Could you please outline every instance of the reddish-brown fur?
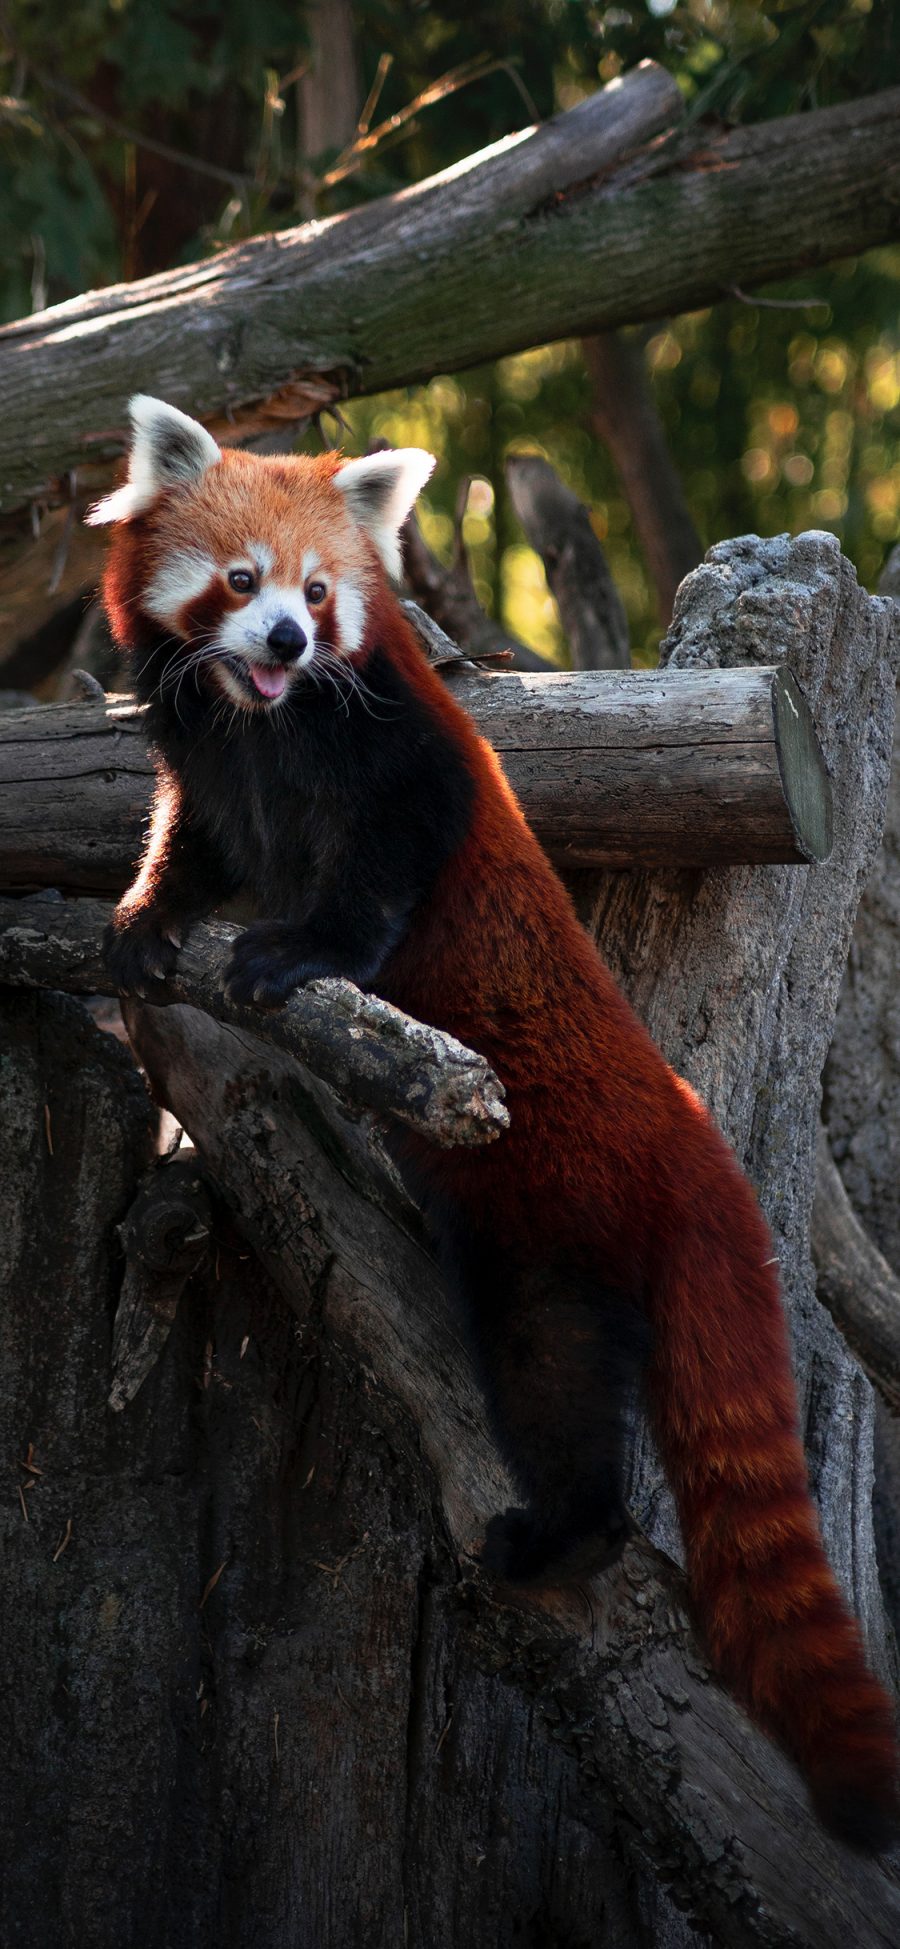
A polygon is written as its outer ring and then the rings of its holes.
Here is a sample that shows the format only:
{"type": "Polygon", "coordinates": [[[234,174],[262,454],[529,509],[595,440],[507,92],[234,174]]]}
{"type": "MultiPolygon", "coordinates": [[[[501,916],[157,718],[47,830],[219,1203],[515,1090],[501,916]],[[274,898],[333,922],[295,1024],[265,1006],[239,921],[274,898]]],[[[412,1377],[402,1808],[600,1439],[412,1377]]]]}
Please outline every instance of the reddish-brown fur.
{"type": "Polygon", "coordinates": [[[428,1156],[428,1172],[523,1260],[589,1253],[612,1281],[646,1287],[654,1332],[650,1387],[657,1431],[678,1502],[693,1598],[715,1665],[762,1725],[784,1743],[808,1776],[818,1808],[829,1819],[856,1795],[893,1815],[896,1805],[896,1749],[891,1701],[866,1667],[860,1634],[825,1557],[807,1482],[785,1324],[769,1235],[750,1186],[697,1096],[668,1068],[590,944],[563,888],[522,816],[496,759],[422,657],[390,598],[374,626],[419,691],[464,746],[479,787],[474,829],[378,984],[389,998],[483,1052],[506,1084],[510,1132],[487,1151],[456,1150],[428,1156]]]}
{"type": "MultiPolygon", "coordinates": [[[[299,548],[316,546],[331,573],[352,569],[367,590],[368,622],[358,666],[380,647],[462,755],[476,789],[472,825],[374,983],[387,998],[485,1054],[506,1086],[510,1132],[488,1149],[443,1151],[410,1137],[408,1148],[423,1178],[513,1263],[592,1269],[608,1285],[646,1298],[653,1329],[650,1392],[659,1439],[678,1500],[693,1598],[715,1665],[757,1718],[798,1759],[822,1815],[866,1844],[882,1844],[896,1813],[896,1757],[891,1702],[866,1667],[858,1629],[826,1560],[807,1484],[786,1333],[770,1239],[751,1188],[694,1092],[672,1073],[625,1001],[579,924],[566,892],[527,826],[496,759],[424,659],[366,537],[354,525],[332,480],[338,460],[273,462],[228,453],[191,491],[162,498],[149,513],[116,530],[104,592],[114,632],[139,653],[143,625],[135,619],[136,594],[163,553],[204,546],[224,560],[254,534],[285,553],[278,572],[295,574],[299,548]]],[[[549,1414],[553,1375],[546,1392],[520,1404],[523,1417],[549,1414]]]]}

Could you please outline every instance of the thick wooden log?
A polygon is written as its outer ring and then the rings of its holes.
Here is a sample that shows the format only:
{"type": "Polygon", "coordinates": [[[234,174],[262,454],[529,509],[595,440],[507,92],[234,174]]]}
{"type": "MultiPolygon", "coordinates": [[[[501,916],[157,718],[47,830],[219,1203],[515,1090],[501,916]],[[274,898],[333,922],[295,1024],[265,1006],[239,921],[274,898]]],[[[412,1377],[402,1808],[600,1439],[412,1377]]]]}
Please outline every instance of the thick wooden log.
{"type": "Polygon", "coordinates": [[[896,173],[900,163],[900,90],[736,130],[697,128],[679,142],[633,152],[678,118],[679,92],[669,76],[647,65],[537,130],[522,132],[409,191],[330,220],[250,241],[211,259],[129,285],[108,288],[8,326],[0,335],[0,507],[11,511],[57,492],[68,499],[67,471],[122,452],[124,402],[137,384],[236,434],[269,415],[301,418],[340,396],[376,392],[540,344],[715,302],[738,285],[747,288],[893,239],[897,231],[896,173]]]}
{"type": "MultiPolygon", "coordinates": [[[[298,989],[283,1008],[266,1012],[229,1003],[218,986],[238,928],[216,922],[194,925],[171,976],[154,986],[150,999],[160,1005],[190,1003],[220,1021],[269,1040],[306,1065],[350,1107],[395,1116],[443,1145],[490,1142],[509,1126],[503,1089],[485,1061],[451,1036],[415,1020],[374,995],[364,994],[347,979],[321,979],[298,989]]],[[[46,896],[0,899],[0,981],[17,986],[32,986],[83,994],[118,994],[105,966],[101,945],[113,909],[90,899],[68,902],[46,896]]]]}
{"type": "MultiPolygon", "coordinates": [[[[449,676],[454,691],[496,750],[534,828],[549,853],[564,867],[806,862],[826,859],[832,843],[829,780],[806,703],[788,670],[767,667],[730,670],[483,675],[466,668],[449,676]]],[[[140,710],[128,699],[114,698],[102,705],[88,703],[17,712],[0,723],[0,884],[8,889],[52,885],[79,891],[120,891],[127,884],[138,852],[153,779],[140,710]]]]}

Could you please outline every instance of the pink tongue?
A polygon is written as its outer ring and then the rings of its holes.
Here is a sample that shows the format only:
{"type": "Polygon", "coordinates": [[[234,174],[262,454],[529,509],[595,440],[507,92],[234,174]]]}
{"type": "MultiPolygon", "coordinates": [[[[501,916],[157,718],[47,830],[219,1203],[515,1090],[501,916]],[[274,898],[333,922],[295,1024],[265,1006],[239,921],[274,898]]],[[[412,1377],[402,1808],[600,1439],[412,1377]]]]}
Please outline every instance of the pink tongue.
{"type": "Polygon", "coordinates": [[[279,698],[285,689],[287,678],[285,670],[267,665],[251,663],[249,669],[252,682],[261,695],[271,700],[279,698]]]}

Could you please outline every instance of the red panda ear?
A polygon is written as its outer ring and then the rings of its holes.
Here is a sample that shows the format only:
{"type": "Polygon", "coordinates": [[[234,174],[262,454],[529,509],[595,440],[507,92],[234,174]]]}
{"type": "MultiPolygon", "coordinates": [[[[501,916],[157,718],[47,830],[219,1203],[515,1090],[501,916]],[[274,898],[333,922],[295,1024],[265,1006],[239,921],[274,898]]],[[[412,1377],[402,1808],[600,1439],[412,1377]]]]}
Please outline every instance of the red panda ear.
{"type": "Polygon", "coordinates": [[[133,428],[127,483],[91,508],[86,517],[88,524],[97,525],[126,520],[141,512],[165,489],[192,483],[221,458],[220,449],[202,425],[176,408],[150,396],[138,394],[130,400],[128,409],[133,428]]]}
{"type": "Polygon", "coordinates": [[[436,463],[433,456],[420,449],[385,450],[344,464],[332,477],[332,483],[345,497],[348,509],[356,522],[369,535],[391,576],[398,580],[401,572],[399,530],[436,463]]]}

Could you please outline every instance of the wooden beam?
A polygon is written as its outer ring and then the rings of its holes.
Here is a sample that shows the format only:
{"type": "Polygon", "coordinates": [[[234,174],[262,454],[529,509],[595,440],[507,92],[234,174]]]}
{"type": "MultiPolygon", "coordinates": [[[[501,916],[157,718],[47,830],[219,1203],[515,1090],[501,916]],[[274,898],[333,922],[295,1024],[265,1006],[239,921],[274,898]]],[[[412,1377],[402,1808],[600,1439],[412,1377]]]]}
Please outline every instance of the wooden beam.
{"type": "MultiPolygon", "coordinates": [[[[447,681],[499,755],[537,836],[561,867],[707,866],[748,862],[816,862],[828,857],[832,839],[829,779],[806,702],[787,669],[750,667],[728,670],[487,675],[452,665],[447,681]]],[[[137,858],[153,781],[141,709],[122,697],[15,712],[0,721],[0,885],[9,889],[53,885],[70,891],[115,892],[126,887],[137,858]]]]}

